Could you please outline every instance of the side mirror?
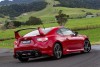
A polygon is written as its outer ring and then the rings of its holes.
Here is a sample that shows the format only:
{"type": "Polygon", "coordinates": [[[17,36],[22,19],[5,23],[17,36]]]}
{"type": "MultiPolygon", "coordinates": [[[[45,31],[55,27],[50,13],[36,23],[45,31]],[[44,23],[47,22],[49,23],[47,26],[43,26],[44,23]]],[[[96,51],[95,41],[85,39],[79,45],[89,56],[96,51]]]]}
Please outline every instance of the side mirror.
{"type": "Polygon", "coordinates": [[[75,34],[76,37],[78,34],[78,32],[74,32],[75,34]]]}

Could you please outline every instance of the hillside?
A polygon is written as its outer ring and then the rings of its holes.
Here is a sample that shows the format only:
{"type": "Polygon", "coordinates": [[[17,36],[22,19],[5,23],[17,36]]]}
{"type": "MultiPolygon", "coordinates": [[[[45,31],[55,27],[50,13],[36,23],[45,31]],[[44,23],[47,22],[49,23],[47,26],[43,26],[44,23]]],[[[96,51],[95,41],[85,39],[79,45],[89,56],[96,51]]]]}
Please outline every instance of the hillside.
{"type": "Polygon", "coordinates": [[[34,2],[27,4],[15,4],[3,6],[0,7],[0,15],[8,16],[12,18],[12,17],[16,17],[22,14],[22,13],[34,11],[39,11],[45,8],[47,4],[45,1],[34,1],[34,2]]]}
{"type": "Polygon", "coordinates": [[[62,6],[75,8],[75,7],[79,8],[83,8],[96,9],[100,9],[100,0],[58,0],[61,4],[60,5],[62,6]]]}
{"type": "MultiPolygon", "coordinates": [[[[5,12],[7,12],[3,15],[10,15],[9,12],[10,14],[11,12],[11,16],[16,15],[13,17],[20,16],[16,18],[17,20],[25,22],[27,20],[28,20],[29,17],[32,16],[40,17],[44,22],[45,19],[45,22],[54,21],[54,17],[58,12],[59,10],[63,10],[64,13],[70,15],[71,18],[75,18],[80,17],[86,16],[84,15],[88,12],[92,12],[90,13],[96,14],[100,13],[100,10],[91,9],[81,8],[73,8],[63,7],[57,6],[59,7],[54,7],[54,5],[56,5],[61,4],[57,1],[54,2],[54,0],[45,0],[47,3],[49,3],[45,5],[44,3],[44,7],[42,8],[42,10],[37,11],[37,9],[35,12],[34,8],[36,9],[37,6],[37,8],[43,7],[40,5],[42,4],[43,5],[42,3],[38,4],[36,4],[36,7],[35,7],[35,6],[34,2],[31,8],[27,7],[29,8],[28,10],[26,6],[25,8],[26,5],[22,5],[24,6],[20,5],[15,6],[17,5],[12,6],[14,5],[10,6],[6,7],[8,8],[3,7],[0,9],[0,13],[3,14],[5,12]],[[17,16],[16,14],[17,12],[17,16]],[[46,8],[44,9],[43,9],[44,8],[46,8]]],[[[0,18],[1,20],[0,21],[2,22],[6,20],[6,18],[0,18]]],[[[44,0],[42,1],[43,2],[44,0]]]]}
{"type": "MultiPolygon", "coordinates": [[[[30,7],[29,9],[25,8],[24,11],[24,12],[17,11],[20,12],[17,16],[19,17],[16,17],[16,20],[24,22],[27,21],[30,16],[33,16],[41,18],[44,23],[46,22],[47,23],[52,22],[56,22],[55,19],[55,14],[56,16],[59,10],[63,10],[63,14],[64,13],[70,16],[70,18],[77,18],[84,17],[85,16],[87,12],[92,12],[90,13],[97,15],[95,14],[100,14],[100,10],[91,9],[81,8],[73,8],[63,7],[57,6],[59,7],[54,7],[54,3],[56,5],[61,4],[57,1],[54,2],[54,0],[44,0],[49,4],[45,5],[45,9],[44,9],[37,11],[32,11],[30,7]],[[30,10],[31,10],[30,12],[26,11],[25,13],[25,9],[30,10]],[[18,16],[19,15],[21,16],[18,16]]],[[[0,18],[0,22],[4,22],[7,18],[7,17],[3,18],[0,18]]],[[[37,3],[38,6],[37,7],[41,7],[41,5],[39,6],[37,3]]],[[[18,9],[22,8],[20,7],[18,8],[16,9],[18,9]]],[[[9,7],[7,11],[9,12],[9,7]]],[[[1,11],[0,13],[3,14],[1,11]]],[[[12,14],[10,15],[15,15],[13,14],[12,14]]],[[[12,13],[11,10],[10,12],[12,13]]],[[[35,6],[34,8],[36,8],[35,6]]],[[[4,13],[4,10],[3,11],[4,13]]],[[[16,15],[16,12],[15,13],[16,15]]],[[[9,16],[9,13],[8,14],[9,16]]]]}
{"type": "Polygon", "coordinates": [[[44,21],[43,22],[49,23],[50,22],[56,22],[55,19],[55,15],[57,15],[59,10],[63,10],[63,14],[64,13],[70,16],[70,18],[74,18],[83,17],[85,16],[87,12],[92,12],[90,13],[96,14],[100,13],[100,10],[91,9],[81,8],[76,8],[62,7],[59,6],[57,7],[52,6],[55,4],[55,5],[59,4],[58,0],[57,2],[56,0],[54,4],[54,1],[52,0],[46,0],[47,3],[49,3],[45,9],[40,11],[34,12],[33,11],[31,12],[25,13],[28,15],[25,15],[23,14],[18,17],[17,16],[17,20],[19,20],[23,22],[26,22],[24,21],[29,20],[27,19],[31,16],[35,16],[40,18],[44,21]]]}
{"type": "Polygon", "coordinates": [[[22,4],[25,3],[23,4],[27,3],[28,4],[29,3],[39,1],[37,2],[42,1],[44,0],[3,0],[5,1],[1,1],[0,4],[0,5],[4,6],[2,5],[6,5],[17,4],[22,4]]]}

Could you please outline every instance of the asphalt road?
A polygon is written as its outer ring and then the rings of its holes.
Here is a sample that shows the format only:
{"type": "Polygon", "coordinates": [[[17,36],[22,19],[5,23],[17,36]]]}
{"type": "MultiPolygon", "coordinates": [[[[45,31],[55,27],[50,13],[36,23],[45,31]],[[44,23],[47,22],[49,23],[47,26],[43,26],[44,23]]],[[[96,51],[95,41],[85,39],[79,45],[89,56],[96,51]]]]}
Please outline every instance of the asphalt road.
{"type": "Polygon", "coordinates": [[[30,59],[30,61],[25,63],[22,63],[12,57],[13,53],[9,52],[6,52],[0,53],[0,67],[100,67],[100,46],[92,46],[92,51],[89,53],[82,54],[76,53],[78,54],[72,54],[64,56],[63,57],[62,59],[57,60],[53,60],[53,59],[49,57],[39,58],[34,59],[30,59]]]}

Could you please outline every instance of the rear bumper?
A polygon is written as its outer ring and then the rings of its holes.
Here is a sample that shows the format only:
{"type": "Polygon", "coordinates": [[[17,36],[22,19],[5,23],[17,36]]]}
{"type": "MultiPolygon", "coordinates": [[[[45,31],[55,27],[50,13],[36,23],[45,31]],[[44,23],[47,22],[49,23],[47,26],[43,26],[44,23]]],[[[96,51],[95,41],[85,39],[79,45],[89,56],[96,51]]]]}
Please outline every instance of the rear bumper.
{"type": "Polygon", "coordinates": [[[15,58],[20,56],[24,57],[23,56],[25,52],[26,54],[24,55],[30,58],[36,57],[45,55],[52,56],[53,56],[53,52],[52,48],[53,50],[52,45],[54,44],[50,41],[51,42],[41,42],[43,43],[40,42],[33,45],[20,45],[14,48],[14,56],[15,58]],[[37,56],[37,52],[39,55],[37,56]],[[23,55],[21,55],[21,54],[22,54],[23,55]]]}
{"type": "Polygon", "coordinates": [[[16,58],[16,59],[20,57],[27,58],[33,58],[43,56],[53,56],[52,50],[46,49],[37,49],[25,50],[21,50],[15,49],[14,52],[14,58],[16,58]]]}
{"type": "Polygon", "coordinates": [[[14,58],[20,58],[18,57],[27,58],[33,58],[42,56],[42,55],[39,51],[35,50],[28,50],[24,51],[16,51],[14,55],[14,58]]]}

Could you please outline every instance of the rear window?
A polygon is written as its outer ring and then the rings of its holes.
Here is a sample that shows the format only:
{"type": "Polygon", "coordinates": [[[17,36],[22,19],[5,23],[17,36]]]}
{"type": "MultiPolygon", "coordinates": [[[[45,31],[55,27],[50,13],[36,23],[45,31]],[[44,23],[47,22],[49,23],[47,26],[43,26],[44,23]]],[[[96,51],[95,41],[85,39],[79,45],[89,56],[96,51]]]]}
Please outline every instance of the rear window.
{"type": "MultiPolygon", "coordinates": [[[[35,36],[39,35],[39,31],[37,30],[35,30],[25,35],[24,36],[24,37],[35,36]]],[[[44,33],[45,34],[46,34],[54,28],[44,28],[46,29],[42,29],[42,30],[44,33]]]]}

